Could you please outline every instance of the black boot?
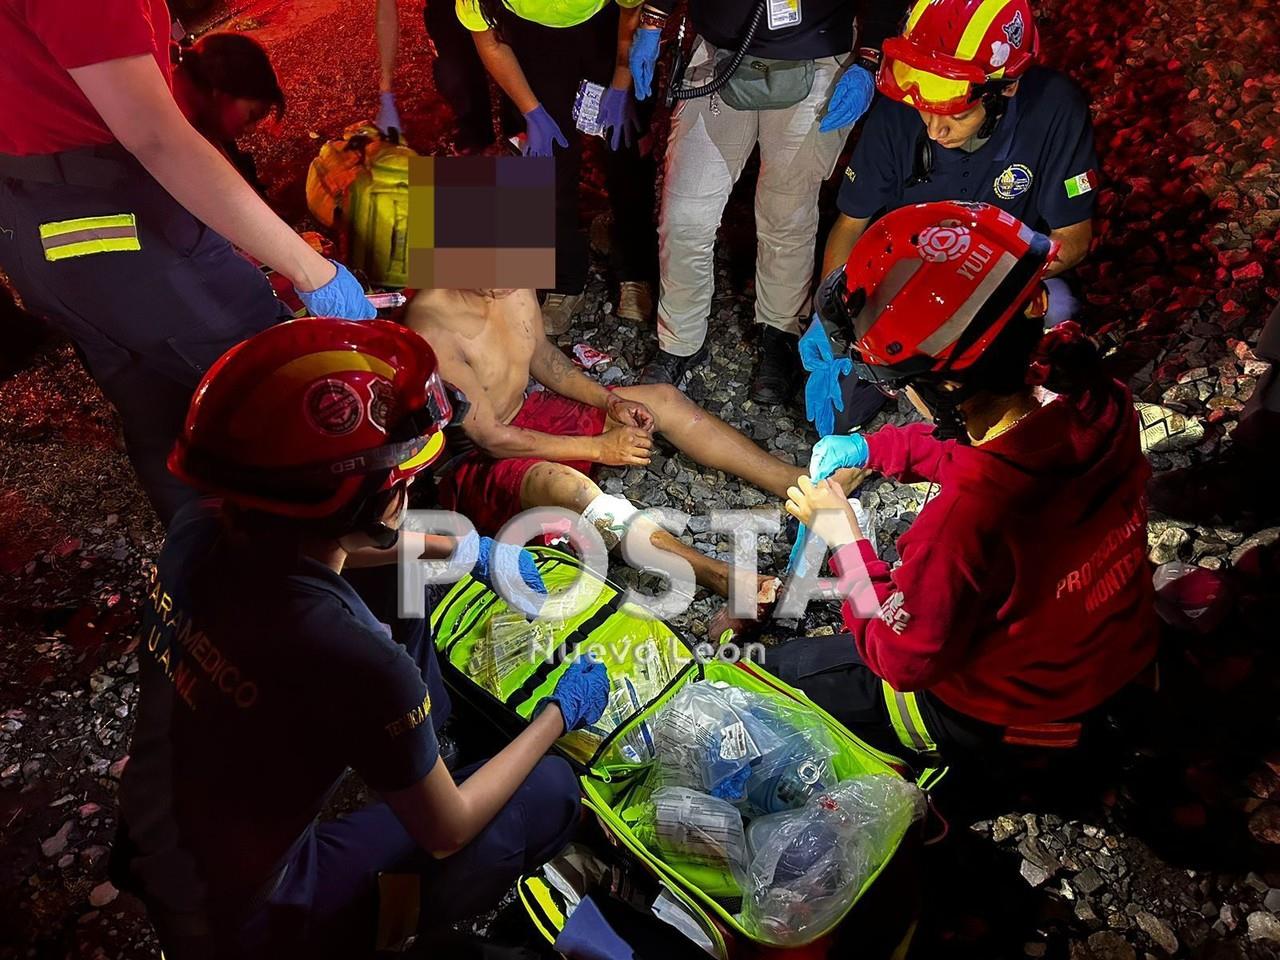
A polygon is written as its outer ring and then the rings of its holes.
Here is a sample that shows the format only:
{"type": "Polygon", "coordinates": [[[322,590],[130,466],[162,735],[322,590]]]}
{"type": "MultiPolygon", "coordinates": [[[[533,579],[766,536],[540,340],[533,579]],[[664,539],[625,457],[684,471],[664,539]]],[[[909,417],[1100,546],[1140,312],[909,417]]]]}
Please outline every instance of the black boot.
{"type": "Polygon", "coordinates": [[[643,385],[658,384],[671,384],[679,388],[688,373],[705,362],[710,352],[705,344],[693,354],[685,357],[674,355],[660,349],[643,369],[638,382],[643,385]]]}
{"type": "Polygon", "coordinates": [[[785,333],[769,326],[763,326],[760,339],[760,358],[756,374],[751,387],[751,399],[763,404],[775,404],[788,402],[794,397],[799,386],[802,368],[798,348],[798,336],[785,333]]]}

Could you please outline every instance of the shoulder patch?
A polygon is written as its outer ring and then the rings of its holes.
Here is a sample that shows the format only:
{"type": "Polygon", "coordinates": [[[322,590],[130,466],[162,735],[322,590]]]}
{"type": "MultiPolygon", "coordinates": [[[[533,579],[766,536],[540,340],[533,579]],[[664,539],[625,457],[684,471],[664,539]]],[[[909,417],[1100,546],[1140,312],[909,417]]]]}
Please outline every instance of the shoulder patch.
{"type": "Polygon", "coordinates": [[[1066,193],[1069,198],[1074,198],[1091,192],[1097,184],[1097,170],[1090,169],[1084,173],[1068,178],[1064,181],[1066,193]]]}
{"type": "Polygon", "coordinates": [[[1034,177],[1032,172],[1026,165],[1014,163],[1010,165],[996,177],[993,183],[994,192],[1001,199],[1010,200],[1024,194],[1031,188],[1034,177]]]}

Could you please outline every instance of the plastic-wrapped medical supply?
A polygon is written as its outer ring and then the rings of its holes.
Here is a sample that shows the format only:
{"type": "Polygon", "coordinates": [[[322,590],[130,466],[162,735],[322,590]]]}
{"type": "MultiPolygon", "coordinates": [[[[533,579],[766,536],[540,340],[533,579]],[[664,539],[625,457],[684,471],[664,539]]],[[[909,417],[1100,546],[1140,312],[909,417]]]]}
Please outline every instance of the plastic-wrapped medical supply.
{"type": "Polygon", "coordinates": [[[530,621],[517,613],[494,615],[490,620],[484,638],[477,641],[473,649],[468,669],[472,679],[496,696],[502,697],[515,680],[522,682],[529,669],[542,661],[550,650],[555,649],[551,627],[542,621],[530,621]]]}
{"type": "Polygon", "coordinates": [[[912,822],[924,815],[924,794],[912,783],[887,775],[872,775],[846,780],[810,799],[801,809],[760,817],[752,822],[748,835],[751,855],[741,917],[743,924],[762,940],[785,946],[801,944],[826,931],[848,908],[868,878],[891,853],[912,822]]]}
{"type": "Polygon", "coordinates": [[[745,797],[738,803],[745,816],[752,817],[801,807],[816,792],[820,792],[835,781],[829,765],[837,751],[831,735],[812,712],[786,699],[764,696],[738,687],[724,691],[727,700],[740,716],[749,717],[753,729],[765,728],[771,737],[759,737],[762,756],[752,763],[745,790],[745,797]]]}
{"type": "Polygon", "coordinates": [[[625,732],[616,738],[605,760],[610,763],[643,764],[653,760],[657,751],[651,722],[630,723],[660,697],[678,671],[680,663],[673,663],[674,647],[651,637],[628,651],[629,657],[609,664],[611,689],[606,709],[599,720],[585,729],[572,732],[562,743],[578,756],[590,758],[599,745],[619,727],[631,724],[625,732]]]}
{"type": "Polygon", "coordinates": [[[733,689],[727,685],[703,681],[688,684],[661,709],[653,725],[658,764],[658,779],[663,784],[701,789],[718,798],[738,802],[744,800],[752,764],[782,746],[782,741],[739,700],[740,710],[729,701],[733,689]]]}
{"type": "Polygon", "coordinates": [[[658,788],[636,810],[624,815],[633,821],[636,838],[662,856],[665,862],[712,896],[734,897],[739,895],[746,879],[747,847],[741,813],[727,802],[689,788],[668,786],[658,788]]]}

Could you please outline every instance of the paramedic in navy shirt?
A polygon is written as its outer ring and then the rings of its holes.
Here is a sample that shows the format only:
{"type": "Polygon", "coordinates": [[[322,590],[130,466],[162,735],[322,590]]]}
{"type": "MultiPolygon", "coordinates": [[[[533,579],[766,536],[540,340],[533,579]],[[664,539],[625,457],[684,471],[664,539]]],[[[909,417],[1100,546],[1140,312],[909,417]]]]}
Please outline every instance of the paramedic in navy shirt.
{"type": "MultiPolygon", "coordinates": [[[[441,757],[435,728],[449,709],[425,621],[409,632],[392,616],[374,613],[342,576],[345,566],[394,552],[411,479],[440,456],[452,408],[428,344],[395,323],[305,318],[270,328],[229,351],[202,380],[169,466],[181,480],[217,499],[196,500],[178,510],[148,584],[139,650],[141,693],[135,732],[120,791],[120,828],[111,860],[114,883],[140,896],[170,958],[357,958],[492,906],[520,875],[555,855],[571,835],[579,816],[578,782],[567,762],[544,754],[567,729],[596,721],[605,706],[609,681],[604,666],[581,659],[570,665],[526,729],[492,759],[453,776],[441,757]],[[336,820],[316,822],[325,802],[350,766],[382,800],[336,820]]],[[[517,576],[535,593],[543,585],[526,550],[471,539],[477,579],[517,576]]],[[[453,538],[414,536],[423,556],[441,559],[462,548],[453,538]]],[[[373,567],[395,580],[396,566],[373,567]]]]}
{"type": "Polygon", "coordinates": [[[1040,41],[1028,0],[1007,0],[1001,5],[982,0],[918,0],[908,18],[904,35],[885,41],[877,85],[882,95],[870,111],[838,194],[839,217],[828,237],[823,260],[824,277],[846,262],[857,240],[876,217],[904,205],[939,200],[985,202],[1001,208],[1037,230],[1048,233],[1061,249],[1048,274],[1051,278],[1082,261],[1090,246],[1097,174],[1091,120],[1083,93],[1064,75],[1034,64],[1040,41]]]}

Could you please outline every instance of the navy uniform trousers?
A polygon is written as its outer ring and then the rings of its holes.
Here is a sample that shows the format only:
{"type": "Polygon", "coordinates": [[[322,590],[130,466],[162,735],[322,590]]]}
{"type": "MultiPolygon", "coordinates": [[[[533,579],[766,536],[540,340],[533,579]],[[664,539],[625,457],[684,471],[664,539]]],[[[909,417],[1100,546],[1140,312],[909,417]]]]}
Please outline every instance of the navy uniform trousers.
{"type": "Polygon", "coordinates": [[[229,242],[188,213],[122,147],[112,145],[33,157],[0,156],[0,268],[14,284],[28,311],[44,317],[74,342],[89,371],[121,417],[127,451],[143,488],[164,524],[192,494],[166,471],[166,458],[182,426],[190,398],[204,372],[230,347],[291,315],[274,295],[262,271],[237,253],[229,242]]]}

